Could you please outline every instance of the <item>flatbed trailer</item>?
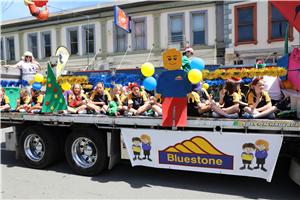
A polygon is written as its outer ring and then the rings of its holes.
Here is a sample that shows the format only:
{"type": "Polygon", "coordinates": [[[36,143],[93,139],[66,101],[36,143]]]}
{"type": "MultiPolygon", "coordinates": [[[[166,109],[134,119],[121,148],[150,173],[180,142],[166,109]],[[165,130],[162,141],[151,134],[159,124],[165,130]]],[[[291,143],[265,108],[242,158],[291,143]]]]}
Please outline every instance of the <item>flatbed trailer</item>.
{"type": "MultiPolygon", "coordinates": [[[[123,133],[128,132],[140,131],[142,133],[155,134],[159,133],[161,138],[164,140],[164,132],[167,134],[176,134],[183,135],[193,133],[195,137],[209,135],[214,135],[216,139],[222,135],[238,137],[242,138],[250,135],[259,137],[273,135],[282,137],[282,145],[279,147],[280,151],[280,155],[291,157],[290,177],[300,185],[300,120],[288,120],[276,119],[272,120],[262,119],[232,119],[216,118],[188,117],[187,123],[187,127],[162,127],[162,118],[158,117],[140,116],[125,117],[123,116],[114,117],[102,115],[82,114],[62,115],[64,114],[26,114],[3,112],[1,114],[1,127],[13,127],[13,132],[6,132],[6,149],[10,151],[15,151],[16,159],[22,158],[29,167],[36,168],[44,168],[53,163],[65,157],[73,170],[82,175],[92,176],[97,174],[106,168],[110,169],[122,159],[130,159],[133,166],[141,164],[134,164],[132,155],[131,144],[125,141],[123,133]]],[[[187,170],[193,170],[197,167],[187,167],[187,170]]],[[[178,168],[167,165],[170,169],[178,169],[178,168]]],[[[158,151],[160,160],[162,151],[158,151]]],[[[146,166],[152,166],[150,162],[146,166]]],[[[241,152],[243,148],[238,148],[241,152]]],[[[221,136],[218,140],[222,140],[221,136]]],[[[268,181],[272,181],[269,177],[268,181]]],[[[274,167],[276,163],[276,157],[274,167]]]]}
{"type": "MultiPolygon", "coordinates": [[[[218,118],[188,117],[186,127],[162,127],[162,117],[136,116],[128,117],[120,116],[116,117],[90,114],[71,115],[53,114],[24,114],[13,112],[1,112],[1,128],[12,127],[14,131],[5,133],[6,145],[6,150],[16,152],[14,156],[18,159],[22,158],[29,167],[40,169],[49,166],[65,157],[73,170],[81,175],[94,176],[106,168],[110,169],[123,159],[130,159],[132,166],[140,165],[152,167],[227,174],[265,178],[266,180],[271,181],[272,173],[267,177],[264,172],[256,170],[252,172],[238,169],[243,164],[240,156],[243,151],[242,144],[250,142],[254,143],[258,139],[279,138],[279,142],[270,144],[270,151],[266,163],[269,172],[274,171],[278,155],[291,157],[290,176],[300,186],[300,120],[283,120],[277,118],[273,120],[261,119],[232,119],[218,118]],[[151,137],[151,160],[134,160],[134,154],[131,140],[145,134],[151,137]],[[190,154],[177,149],[183,148],[185,143],[193,143],[193,139],[202,141],[197,146],[203,150],[196,149],[190,154]],[[219,158],[224,159],[224,163],[215,163],[214,167],[200,163],[200,158],[206,162],[206,157],[209,162],[219,158]],[[180,156],[185,159],[185,163],[179,163],[176,159],[180,156]],[[198,163],[191,163],[194,158],[199,158],[198,163]],[[181,152],[170,152],[170,149],[176,149],[181,152]],[[225,160],[229,158],[230,162],[226,165],[225,160]],[[269,162],[273,154],[273,163],[269,162]],[[168,156],[166,161],[162,156],[168,156]],[[209,153],[209,149],[216,149],[209,153]],[[226,144],[222,144],[223,140],[226,144]]],[[[1,79],[6,80],[18,80],[22,77],[20,69],[8,68],[1,68],[1,79]]],[[[292,107],[296,107],[299,113],[300,98],[291,98],[292,107]]],[[[251,166],[256,165],[254,157],[251,166]]],[[[140,154],[144,153],[140,148],[140,154]]]]}

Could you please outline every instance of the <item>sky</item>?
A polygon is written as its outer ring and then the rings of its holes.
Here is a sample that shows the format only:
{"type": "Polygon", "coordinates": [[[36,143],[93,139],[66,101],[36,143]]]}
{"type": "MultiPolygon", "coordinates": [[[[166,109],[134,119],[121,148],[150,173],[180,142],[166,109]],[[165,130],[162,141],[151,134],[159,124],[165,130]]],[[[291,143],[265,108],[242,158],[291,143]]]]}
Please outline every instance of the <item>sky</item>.
{"type": "MultiPolygon", "coordinates": [[[[29,8],[25,5],[23,0],[0,0],[1,2],[1,21],[4,21],[14,19],[32,17],[30,13],[29,8]],[[11,5],[8,9],[3,12],[2,13],[2,8],[3,8],[6,3],[6,7],[11,4],[11,5]]],[[[114,0],[48,0],[47,6],[48,5],[49,5],[48,9],[50,14],[53,13],[59,12],[63,11],[60,9],[67,10],[91,6],[99,4],[100,3],[111,2],[114,0]]],[[[40,8],[38,9],[43,10],[46,8],[42,7],[44,8],[40,8]]]]}

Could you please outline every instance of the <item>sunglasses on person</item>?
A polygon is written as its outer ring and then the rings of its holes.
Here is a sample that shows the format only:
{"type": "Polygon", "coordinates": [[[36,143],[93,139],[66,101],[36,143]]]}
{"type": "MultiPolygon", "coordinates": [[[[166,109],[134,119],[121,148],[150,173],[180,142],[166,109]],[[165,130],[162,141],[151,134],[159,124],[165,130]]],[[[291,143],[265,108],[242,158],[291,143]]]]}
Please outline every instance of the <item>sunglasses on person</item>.
{"type": "Polygon", "coordinates": [[[194,53],[192,52],[189,53],[192,55],[194,55],[194,53]]]}
{"type": "Polygon", "coordinates": [[[30,56],[25,56],[25,58],[33,58],[30,56]]]}

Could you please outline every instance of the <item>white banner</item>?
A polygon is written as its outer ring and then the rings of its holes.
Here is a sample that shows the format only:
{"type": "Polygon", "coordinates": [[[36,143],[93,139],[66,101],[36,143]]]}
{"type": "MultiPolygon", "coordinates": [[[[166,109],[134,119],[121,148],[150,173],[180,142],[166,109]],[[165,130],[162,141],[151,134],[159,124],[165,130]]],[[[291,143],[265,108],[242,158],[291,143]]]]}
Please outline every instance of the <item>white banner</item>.
{"type": "Polygon", "coordinates": [[[164,168],[184,170],[214,173],[228,174],[262,178],[270,182],[273,174],[283,138],[281,135],[269,134],[255,134],[219,133],[210,133],[198,131],[174,131],[147,129],[122,129],[122,134],[125,141],[132,166],[146,166],[158,168],[164,168]]]}

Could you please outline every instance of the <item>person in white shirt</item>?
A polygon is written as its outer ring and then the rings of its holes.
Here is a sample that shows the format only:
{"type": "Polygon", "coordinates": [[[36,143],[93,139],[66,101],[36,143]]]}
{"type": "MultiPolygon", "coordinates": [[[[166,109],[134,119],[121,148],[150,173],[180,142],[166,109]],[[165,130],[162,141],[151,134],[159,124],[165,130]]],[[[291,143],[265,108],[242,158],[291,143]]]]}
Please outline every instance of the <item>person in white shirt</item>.
{"type": "MultiPolygon", "coordinates": [[[[28,51],[27,51],[24,53],[24,57],[21,58],[24,60],[22,60],[15,65],[9,66],[11,65],[4,65],[3,67],[19,68],[20,66],[22,69],[22,79],[27,81],[34,80],[34,76],[36,75],[37,70],[41,71],[41,69],[40,64],[36,61],[35,60],[32,53],[28,51]]],[[[31,86],[27,86],[25,87],[29,94],[30,94],[31,86]]]]}
{"type": "Polygon", "coordinates": [[[268,93],[273,105],[279,101],[282,100],[283,95],[282,97],[281,89],[285,89],[285,86],[279,77],[275,77],[265,76],[263,77],[264,83],[264,91],[266,91],[268,93]]]}

